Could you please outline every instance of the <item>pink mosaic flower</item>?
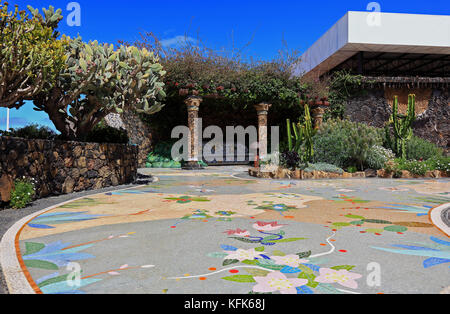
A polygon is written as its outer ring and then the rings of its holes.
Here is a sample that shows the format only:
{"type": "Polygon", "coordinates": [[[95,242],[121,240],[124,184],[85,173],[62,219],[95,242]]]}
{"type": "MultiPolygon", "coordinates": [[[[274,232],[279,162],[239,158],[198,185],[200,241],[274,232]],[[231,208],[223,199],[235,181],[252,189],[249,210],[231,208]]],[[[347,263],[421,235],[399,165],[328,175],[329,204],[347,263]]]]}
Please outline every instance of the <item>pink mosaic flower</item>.
{"type": "Polygon", "coordinates": [[[253,228],[257,229],[255,230],[266,232],[273,231],[277,230],[281,228],[286,225],[278,224],[278,222],[269,222],[267,223],[259,221],[254,224],[253,223],[253,228]]]}
{"type": "Polygon", "coordinates": [[[308,263],[309,261],[305,259],[299,259],[301,258],[297,255],[288,255],[284,256],[273,256],[269,257],[273,260],[274,260],[277,265],[286,265],[292,267],[297,267],[301,264],[308,263]]]}
{"type": "Polygon", "coordinates": [[[363,276],[362,275],[355,273],[350,272],[344,269],[339,270],[335,270],[327,268],[320,268],[320,275],[314,279],[315,281],[321,283],[338,283],[343,286],[354,289],[358,289],[358,283],[355,281],[363,276]]]}
{"type": "Polygon", "coordinates": [[[277,271],[269,273],[266,277],[254,277],[254,280],[258,283],[253,287],[253,291],[259,293],[263,293],[280,291],[281,294],[297,294],[297,288],[306,285],[309,281],[305,279],[292,278],[288,278],[282,273],[277,271]]]}
{"type": "Polygon", "coordinates": [[[242,237],[246,237],[250,236],[250,232],[246,231],[248,230],[244,230],[237,228],[239,229],[233,230],[228,230],[223,233],[225,233],[229,235],[229,236],[234,235],[242,237]]]}

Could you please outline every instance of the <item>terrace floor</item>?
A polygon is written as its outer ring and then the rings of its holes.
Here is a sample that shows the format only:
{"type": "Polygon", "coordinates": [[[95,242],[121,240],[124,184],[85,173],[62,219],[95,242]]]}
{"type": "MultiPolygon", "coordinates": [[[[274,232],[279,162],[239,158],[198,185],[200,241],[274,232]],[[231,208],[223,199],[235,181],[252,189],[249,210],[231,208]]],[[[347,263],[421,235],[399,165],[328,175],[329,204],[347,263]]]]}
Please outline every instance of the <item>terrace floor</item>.
{"type": "Polygon", "coordinates": [[[161,180],[150,185],[89,196],[45,210],[19,222],[2,239],[2,264],[8,283],[15,293],[27,292],[48,293],[145,293],[167,294],[327,293],[438,293],[450,290],[450,244],[446,228],[439,230],[431,221],[429,214],[431,209],[450,201],[450,180],[409,180],[363,179],[305,181],[264,180],[248,177],[245,167],[211,167],[206,170],[195,172],[161,169],[146,169],[161,180]],[[82,275],[75,276],[79,268],[82,275]]]}

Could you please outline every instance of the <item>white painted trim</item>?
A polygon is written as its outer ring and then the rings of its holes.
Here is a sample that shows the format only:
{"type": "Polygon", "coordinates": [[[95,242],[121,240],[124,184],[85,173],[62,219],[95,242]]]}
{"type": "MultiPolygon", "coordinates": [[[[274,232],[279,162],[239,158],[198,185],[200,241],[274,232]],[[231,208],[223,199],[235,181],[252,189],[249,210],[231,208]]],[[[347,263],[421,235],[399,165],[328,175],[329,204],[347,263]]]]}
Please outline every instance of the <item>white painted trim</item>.
{"type": "Polygon", "coordinates": [[[432,222],[432,223],[448,236],[450,237],[450,227],[447,226],[442,220],[441,215],[443,211],[449,208],[450,208],[450,203],[446,203],[446,204],[441,205],[431,210],[429,215],[432,222]]]}

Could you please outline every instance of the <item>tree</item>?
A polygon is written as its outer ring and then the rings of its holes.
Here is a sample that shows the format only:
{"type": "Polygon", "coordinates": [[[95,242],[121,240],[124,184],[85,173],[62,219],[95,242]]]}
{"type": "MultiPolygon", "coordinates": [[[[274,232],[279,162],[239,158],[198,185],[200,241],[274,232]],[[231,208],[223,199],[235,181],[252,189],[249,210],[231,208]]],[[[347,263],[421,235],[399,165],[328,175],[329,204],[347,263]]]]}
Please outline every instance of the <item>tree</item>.
{"type": "Polygon", "coordinates": [[[163,89],[164,84],[159,80],[165,73],[154,54],[144,49],[120,46],[116,51],[113,45],[100,44],[96,41],[84,43],[80,37],[74,39],[63,37],[68,43],[66,51],[66,65],[59,74],[55,82],[48,88],[48,92],[40,93],[34,100],[35,110],[43,111],[47,113],[57,129],[66,139],[84,139],[90,130],[108,114],[125,110],[134,110],[145,113],[152,114],[162,109],[160,101],[165,95],[163,89]]]}
{"type": "Polygon", "coordinates": [[[24,104],[24,100],[29,100],[42,91],[46,82],[54,82],[56,75],[64,65],[65,58],[64,53],[64,41],[56,39],[58,34],[54,31],[62,18],[60,10],[55,10],[52,6],[48,9],[43,9],[45,16],[40,15],[39,12],[29,7],[31,17],[24,11],[19,11],[17,5],[12,13],[8,9],[8,4],[0,1],[0,107],[19,108],[24,104]]]}

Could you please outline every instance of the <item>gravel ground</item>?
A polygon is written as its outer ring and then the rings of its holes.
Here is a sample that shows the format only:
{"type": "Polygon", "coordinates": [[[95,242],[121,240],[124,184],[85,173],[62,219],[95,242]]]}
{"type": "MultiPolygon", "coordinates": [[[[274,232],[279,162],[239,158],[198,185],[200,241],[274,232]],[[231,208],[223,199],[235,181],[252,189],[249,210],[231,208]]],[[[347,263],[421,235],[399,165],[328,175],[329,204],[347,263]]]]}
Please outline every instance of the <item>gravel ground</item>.
{"type": "MultiPolygon", "coordinates": [[[[32,203],[32,205],[26,208],[18,210],[8,209],[0,211],[0,240],[8,229],[16,222],[24,217],[44,209],[58,204],[64,202],[77,198],[85,196],[127,188],[132,187],[137,185],[122,185],[98,190],[88,191],[81,192],[64,195],[42,199],[40,199],[32,203]]],[[[7,294],[8,292],[6,283],[0,266],[0,294],[7,294]]]]}

